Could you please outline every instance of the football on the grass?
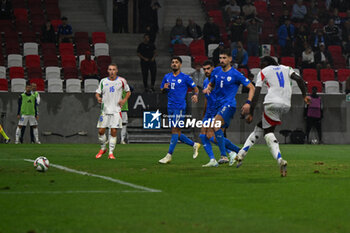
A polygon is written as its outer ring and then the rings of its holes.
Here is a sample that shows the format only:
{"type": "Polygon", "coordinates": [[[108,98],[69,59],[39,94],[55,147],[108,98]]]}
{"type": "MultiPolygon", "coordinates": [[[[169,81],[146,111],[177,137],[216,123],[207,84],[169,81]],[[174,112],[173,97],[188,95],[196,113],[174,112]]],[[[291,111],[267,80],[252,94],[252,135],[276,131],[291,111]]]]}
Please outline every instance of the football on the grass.
{"type": "Polygon", "coordinates": [[[36,158],[34,162],[34,166],[36,170],[40,172],[44,172],[48,170],[49,166],[49,160],[45,157],[43,156],[39,156],[41,157],[36,158]]]}

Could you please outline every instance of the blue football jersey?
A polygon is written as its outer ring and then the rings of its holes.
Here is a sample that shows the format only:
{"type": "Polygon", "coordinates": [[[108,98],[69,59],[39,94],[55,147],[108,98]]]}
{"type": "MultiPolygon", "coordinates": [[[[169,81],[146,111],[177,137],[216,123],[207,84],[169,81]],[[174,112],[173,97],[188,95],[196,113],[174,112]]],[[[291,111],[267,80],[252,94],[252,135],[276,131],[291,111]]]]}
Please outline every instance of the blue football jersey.
{"type": "Polygon", "coordinates": [[[245,87],[251,82],[238,71],[232,67],[225,73],[220,66],[214,69],[212,73],[210,82],[216,86],[213,91],[216,95],[217,101],[217,106],[220,107],[228,105],[233,106],[231,107],[236,107],[236,101],[235,97],[239,87],[242,83],[245,87]]]}
{"type": "Polygon", "coordinates": [[[188,88],[192,88],[196,87],[196,86],[193,80],[187,75],[181,72],[176,76],[173,75],[173,73],[169,73],[164,76],[160,89],[164,88],[164,83],[169,83],[169,88],[167,93],[168,97],[168,109],[186,109],[186,96],[188,89],[188,88]]]}
{"type": "MultiPolygon", "coordinates": [[[[206,114],[212,115],[216,115],[217,110],[216,101],[216,94],[214,91],[209,94],[205,94],[206,100],[207,98],[206,114]]],[[[209,82],[209,78],[206,78],[203,83],[203,87],[204,89],[207,88],[208,85],[210,81],[209,82]]]]}

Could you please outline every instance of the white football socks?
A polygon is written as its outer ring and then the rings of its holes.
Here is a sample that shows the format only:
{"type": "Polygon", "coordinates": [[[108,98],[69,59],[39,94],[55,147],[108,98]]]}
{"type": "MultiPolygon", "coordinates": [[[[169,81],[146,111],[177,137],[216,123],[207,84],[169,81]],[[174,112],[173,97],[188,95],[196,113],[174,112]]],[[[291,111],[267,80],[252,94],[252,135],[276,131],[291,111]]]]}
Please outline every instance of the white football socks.
{"type": "Polygon", "coordinates": [[[244,146],[242,148],[239,152],[238,154],[244,157],[247,153],[250,148],[262,137],[264,133],[263,129],[257,126],[255,126],[254,130],[249,136],[245,142],[244,146]]]}
{"type": "Polygon", "coordinates": [[[101,150],[105,150],[106,149],[107,139],[105,134],[101,135],[99,133],[98,138],[99,141],[101,146],[101,150]]]}
{"type": "Polygon", "coordinates": [[[111,136],[109,139],[109,154],[113,153],[113,151],[114,151],[117,140],[117,137],[115,137],[111,136]]]}
{"type": "Polygon", "coordinates": [[[264,136],[264,137],[272,155],[277,161],[279,164],[282,159],[279,147],[279,144],[274,134],[275,133],[269,133],[264,136]]]}
{"type": "Polygon", "coordinates": [[[121,141],[124,142],[126,141],[127,135],[127,125],[123,125],[121,131],[121,141]]]}
{"type": "Polygon", "coordinates": [[[15,142],[18,143],[19,143],[21,132],[21,130],[18,126],[16,129],[15,139],[16,137],[15,142]]]}
{"type": "Polygon", "coordinates": [[[36,144],[37,143],[39,142],[39,139],[38,128],[36,127],[37,128],[33,128],[33,132],[36,144]]]}

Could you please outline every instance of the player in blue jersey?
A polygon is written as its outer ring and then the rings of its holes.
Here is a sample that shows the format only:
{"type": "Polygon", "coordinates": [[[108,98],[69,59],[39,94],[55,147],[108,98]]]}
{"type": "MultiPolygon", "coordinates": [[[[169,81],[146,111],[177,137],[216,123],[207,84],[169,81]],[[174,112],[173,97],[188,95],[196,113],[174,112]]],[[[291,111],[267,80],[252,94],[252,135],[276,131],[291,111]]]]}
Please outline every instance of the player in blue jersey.
{"type": "Polygon", "coordinates": [[[209,94],[213,91],[216,95],[217,101],[216,99],[217,113],[215,117],[215,121],[221,121],[221,127],[214,127],[215,135],[220,151],[222,158],[226,157],[226,151],[225,144],[232,143],[227,139],[225,139],[223,131],[224,128],[228,128],[231,120],[236,110],[236,103],[235,96],[240,85],[242,84],[249,89],[248,98],[246,102],[241,109],[241,114],[245,114],[249,113],[250,107],[251,102],[253,97],[255,88],[254,88],[253,84],[238,71],[231,66],[232,58],[229,49],[221,50],[219,56],[220,66],[215,68],[212,73],[210,82],[207,88],[202,91],[206,94],[209,94]]]}
{"type": "Polygon", "coordinates": [[[172,135],[168,152],[166,156],[159,161],[159,163],[164,164],[170,163],[172,159],[172,155],[176,146],[178,140],[188,145],[192,146],[194,151],[193,158],[195,159],[198,155],[198,151],[200,144],[194,142],[181,133],[181,128],[184,127],[184,119],[186,107],[186,97],[188,88],[194,88],[194,94],[191,98],[194,103],[198,103],[198,95],[199,91],[194,82],[189,76],[181,72],[182,59],[179,57],[173,57],[171,60],[171,66],[172,72],[165,75],[162,82],[161,87],[161,91],[167,93],[168,99],[168,114],[170,126],[172,130],[172,135]]]}
{"type": "MultiPolygon", "coordinates": [[[[228,162],[228,158],[219,160],[219,163],[216,160],[211,146],[210,141],[216,144],[213,127],[211,129],[210,124],[206,124],[210,126],[208,127],[203,126],[201,130],[200,136],[199,136],[202,142],[204,148],[208,155],[210,159],[209,163],[202,166],[203,167],[216,167],[220,164],[228,162]]],[[[213,91],[209,94],[205,94],[205,100],[203,116],[203,122],[209,121],[213,122],[217,112],[216,101],[216,95],[213,91]]],[[[207,77],[204,81],[203,86],[204,90],[209,85],[210,79],[211,74],[214,68],[214,65],[212,61],[208,60],[203,63],[203,69],[206,77],[207,77]]],[[[231,147],[228,143],[226,146],[226,150],[230,157],[230,166],[232,166],[235,161],[234,159],[236,155],[240,148],[232,144],[235,147],[231,147]]]]}

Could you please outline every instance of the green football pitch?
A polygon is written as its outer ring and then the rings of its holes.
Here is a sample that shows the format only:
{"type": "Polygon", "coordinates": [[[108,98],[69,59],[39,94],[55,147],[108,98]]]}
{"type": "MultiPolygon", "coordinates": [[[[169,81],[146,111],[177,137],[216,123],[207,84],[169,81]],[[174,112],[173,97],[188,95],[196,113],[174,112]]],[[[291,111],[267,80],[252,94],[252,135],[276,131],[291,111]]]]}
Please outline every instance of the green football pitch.
{"type": "MultiPolygon", "coordinates": [[[[216,168],[201,168],[209,160],[202,147],[199,156],[196,160],[192,160],[192,148],[178,143],[171,165],[159,165],[157,161],[166,154],[169,145],[161,144],[140,144],[118,145],[116,149],[117,160],[108,160],[106,155],[97,160],[93,157],[98,150],[98,145],[72,144],[24,145],[0,144],[0,233],[31,232],[39,233],[60,232],[160,232],[165,233],[184,232],[292,232],[326,232],[350,232],[350,145],[281,145],[282,156],[288,161],[288,177],[281,178],[279,172],[279,168],[264,144],[253,147],[241,168],[230,167],[223,165],[216,168]],[[41,155],[46,156],[52,165],[47,172],[41,173],[34,170],[33,163],[25,160],[32,160],[41,155]]],[[[217,156],[218,149],[214,148],[217,156]]]]}

